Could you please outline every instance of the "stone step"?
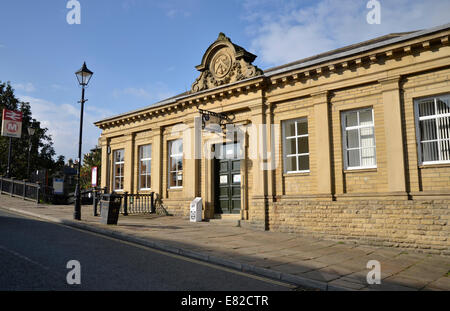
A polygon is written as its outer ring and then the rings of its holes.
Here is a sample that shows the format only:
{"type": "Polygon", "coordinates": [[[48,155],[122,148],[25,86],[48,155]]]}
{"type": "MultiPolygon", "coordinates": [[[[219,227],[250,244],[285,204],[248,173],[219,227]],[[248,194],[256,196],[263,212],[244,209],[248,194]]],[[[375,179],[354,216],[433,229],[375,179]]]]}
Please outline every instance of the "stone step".
{"type": "Polygon", "coordinates": [[[239,214],[229,214],[231,215],[216,214],[213,219],[209,219],[210,224],[211,223],[214,223],[220,225],[236,226],[239,227],[240,225],[240,218],[241,218],[239,214]]]}

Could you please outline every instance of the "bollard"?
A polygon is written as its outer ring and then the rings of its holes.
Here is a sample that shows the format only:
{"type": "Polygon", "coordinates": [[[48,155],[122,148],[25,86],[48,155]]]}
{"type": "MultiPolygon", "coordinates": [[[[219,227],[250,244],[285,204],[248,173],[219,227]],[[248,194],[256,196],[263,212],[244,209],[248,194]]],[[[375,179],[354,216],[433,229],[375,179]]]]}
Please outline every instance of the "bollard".
{"type": "Polygon", "coordinates": [[[26,188],[27,180],[24,180],[23,183],[23,200],[25,200],[26,196],[26,188]]]}
{"type": "Polygon", "coordinates": [[[11,184],[10,188],[11,192],[10,191],[10,196],[13,197],[14,193],[14,179],[16,178],[12,177],[11,178],[11,184]]]}
{"type": "Polygon", "coordinates": [[[124,211],[123,214],[124,216],[128,216],[128,192],[124,192],[123,199],[124,197],[124,204],[123,202],[124,206],[123,204],[124,211]]]}
{"type": "Polygon", "coordinates": [[[97,210],[98,198],[98,193],[95,187],[92,192],[93,194],[93,212],[94,216],[98,216],[97,210]]]}
{"type": "Polygon", "coordinates": [[[154,194],[156,193],[152,192],[151,193],[151,213],[156,213],[154,201],[154,194]]]}
{"type": "Polygon", "coordinates": [[[40,200],[40,182],[37,182],[38,187],[37,185],[36,190],[36,203],[39,204],[40,200]]]}

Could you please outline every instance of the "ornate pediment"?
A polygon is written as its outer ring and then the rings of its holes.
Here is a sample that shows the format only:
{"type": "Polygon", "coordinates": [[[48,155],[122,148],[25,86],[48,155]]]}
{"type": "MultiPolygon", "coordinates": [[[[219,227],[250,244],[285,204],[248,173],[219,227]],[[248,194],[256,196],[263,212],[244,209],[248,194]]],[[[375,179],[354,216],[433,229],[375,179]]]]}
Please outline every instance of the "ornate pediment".
{"type": "Polygon", "coordinates": [[[251,64],[257,57],[241,47],[232,43],[231,40],[222,33],[220,33],[218,38],[207,50],[203,57],[201,64],[195,67],[200,71],[200,75],[193,84],[190,92],[193,93],[227,84],[261,75],[263,74],[262,70],[251,64]]]}

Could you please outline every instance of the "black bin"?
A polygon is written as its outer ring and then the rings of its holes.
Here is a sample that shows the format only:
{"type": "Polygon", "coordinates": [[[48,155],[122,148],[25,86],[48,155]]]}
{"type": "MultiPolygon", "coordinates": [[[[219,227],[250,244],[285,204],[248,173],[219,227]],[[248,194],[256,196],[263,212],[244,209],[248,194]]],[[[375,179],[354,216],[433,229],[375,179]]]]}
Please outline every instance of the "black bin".
{"type": "Polygon", "coordinates": [[[103,224],[112,225],[117,225],[121,203],[121,196],[117,195],[113,193],[114,194],[104,194],[100,202],[101,206],[101,218],[100,222],[103,224]]]}

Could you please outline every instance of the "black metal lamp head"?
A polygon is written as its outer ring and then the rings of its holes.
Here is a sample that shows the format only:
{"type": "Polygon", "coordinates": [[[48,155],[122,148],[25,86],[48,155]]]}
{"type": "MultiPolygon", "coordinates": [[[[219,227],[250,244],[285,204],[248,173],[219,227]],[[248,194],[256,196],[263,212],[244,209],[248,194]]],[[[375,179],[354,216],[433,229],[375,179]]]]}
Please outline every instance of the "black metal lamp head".
{"type": "Polygon", "coordinates": [[[78,81],[81,86],[86,86],[89,82],[93,74],[93,72],[88,69],[86,65],[86,62],[84,62],[83,66],[80,70],[75,73],[77,77],[78,81]]]}
{"type": "Polygon", "coordinates": [[[33,136],[35,133],[36,129],[35,128],[30,126],[29,128],[28,126],[28,132],[29,136],[33,136]]]}

